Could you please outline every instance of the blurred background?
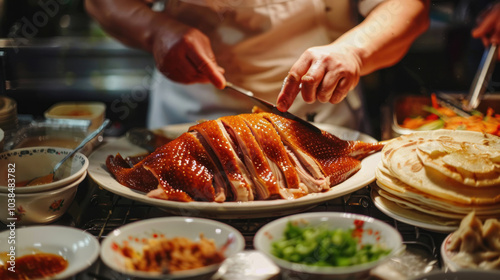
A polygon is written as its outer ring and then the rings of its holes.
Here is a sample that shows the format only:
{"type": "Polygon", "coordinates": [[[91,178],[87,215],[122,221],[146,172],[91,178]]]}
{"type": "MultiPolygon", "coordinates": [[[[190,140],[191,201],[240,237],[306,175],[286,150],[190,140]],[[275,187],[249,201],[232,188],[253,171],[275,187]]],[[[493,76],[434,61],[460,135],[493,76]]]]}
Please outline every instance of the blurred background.
{"type": "MultiPolygon", "coordinates": [[[[106,116],[114,122],[108,134],[121,135],[130,128],[145,126],[148,105],[149,83],[155,62],[148,53],[126,47],[105,34],[96,23],[88,17],[83,6],[85,0],[0,0],[0,94],[16,99],[20,118],[41,118],[45,110],[55,103],[62,101],[101,101],[106,103],[106,116]]],[[[380,140],[380,121],[384,108],[393,96],[404,94],[419,94],[426,95],[434,91],[466,93],[469,89],[484,49],[480,41],[471,38],[470,32],[480,11],[492,1],[474,0],[457,1],[432,1],[431,15],[431,25],[428,31],[417,40],[403,60],[395,66],[378,71],[362,78],[374,136],[380,140]]],[[[488,92],[494,93],[500,84],[499,71],[495,71],[488,92]]]]}

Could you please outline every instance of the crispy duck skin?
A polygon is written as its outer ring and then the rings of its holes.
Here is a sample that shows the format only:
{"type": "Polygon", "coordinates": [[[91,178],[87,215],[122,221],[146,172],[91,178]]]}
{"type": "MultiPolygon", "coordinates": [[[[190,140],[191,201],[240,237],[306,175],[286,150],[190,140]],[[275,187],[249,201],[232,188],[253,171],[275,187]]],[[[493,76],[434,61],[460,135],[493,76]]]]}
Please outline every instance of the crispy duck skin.
{"type": "Polygon", "coordinates": [[[115,168],[118,156],[114,158],[110,155],[107,160],[108,169],[112,172],[120,183],[131,188],[145,192],[148,192],[149,196],[170,200],[179,201],[192,201],[195,199],[201,201],[214,201],[221,202],[226,200],[226,192],[224,188],[225,182],[221,178],[219,169],[212,160],[212,156],[208,154],[195,133],[185,133],[176,139],[158,149],[133,167],[128,169],[123,167],[120,169],[115,168]],[[144,176],[144,170],[149,176],[153,176],[155,184],[154,188],[151,188],[151,183],[143,184],[146,177],[150,183],[151,177],[144,176]],[[160,191],[156,191],[157,187],[160,191]]]}
{"type": "Polygon", "coordinates": [[[258,200],[262,200],[291,197],[291,196],[286,189],[285,186],[279,184],[271,169],[269,162],[267,160],[263,151],[252,132],[250,127],[246,123],[242,116],[229,116],[221,119],[232,140],[238,150],[238,154],[242,159],[251,177],[254,178],[255,186],[254,190],[258,200]]]}
{"type": "Polygon", "coordinates": [[[283,198],[291,198],[291,196],[296,198],[308,194],[304,190],[300,188],[300,181],[296,170],[284,146],[278,133],[274,128],[272,124],[262,117],[261,114],[245,114],[241,116],[251,130],[269,163],[270,167],[278,181],[278,185],[284,187],[290,194],[283,198]]]}
{"type": "Polygon", "coordinates": [[[271,122],[279,133],[283,142],[292,149],[295,155],[305,164],[308,171],[319,179],[322,173],[327,180],[328,185],[322,189],[327,189],[345,180],[356,172],[361,168],[361,159],[374,152],[381,150],[384,144],[378,143],[367,143],[359,141],[345,141],[325,131],[319,135],[301,124],[292,120],[269,113],[261,113],[263,117],[271,122]]]}
{"type": "Polygon", "coordinates": [[[204,138],[209,145],[209,149],[213,151],[219,161],[230,184],[229,185],[235,201],[249,201],[254,200],[253,188],[254,190],[253,182],[246,172],[246,168],[244,164],[238,156],[235,144],[229,136],[227,132],[224,128],[220,120],[210,120],[191,127],[189,130],[199,132],[204,138]]]}
{"type": "Polygon", "coordinates": [[[309,193],[326,191],[355,174],[361,167],[361,160],[370,154],[379,151],[384,145],[379,143],[366,143],[358,141],[344,141],[324,131],[320,133],[312,131],[301,123],[270,113],[263,112],[224,117],[195,125],[178,138],[164,145],[138,163],[131,167],[127,163],[120,155],[108,157],[106,164],[109,170],[121,184],[134,189],[147,192],[148,196],[162,199],[180,201],[244,201],[274,199],[291,199],[303,196],[309,193]]]}

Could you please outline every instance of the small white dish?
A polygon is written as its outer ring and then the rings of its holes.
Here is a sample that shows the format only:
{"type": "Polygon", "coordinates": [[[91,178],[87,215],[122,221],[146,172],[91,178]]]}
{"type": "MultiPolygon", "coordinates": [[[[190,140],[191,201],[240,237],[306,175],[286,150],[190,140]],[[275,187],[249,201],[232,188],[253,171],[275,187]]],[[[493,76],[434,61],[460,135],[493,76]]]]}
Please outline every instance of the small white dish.
{"type": "Polygon", "coordinates": [[[312,212],[292,215],[275,220],[263,226],[256,234],[254,238],[254,247],[275,262],[281,269],[284,276],[297,277],[297,279],[362,279],[369,276],[370,270],[385,262],[402,251],[404,247],[400,233],[394,228],[386,223],[368,216],[348,213],[328,212],[312,212]],[[328,266],[320,267],[291,262],[274,256],[271,252],[272,244],[282,239],[286,227],[289,222],[299,225],[308,226],[325,226],[329,229],[341,229],[346,230],[356,228],[355,224],[362,225],[361,229],[362,233],[361,244],[377,244],[391,250],[389,254],[381,257],[378,260],[362,264],[342,267],[328,266]]]}
{"type": "Polygon", "coordinates": [[[7,224],[12,221],[11,218],[16,218],[15,222],[20,225],[43,224],[54,222],[63,216],[69,208],[75,197],[80,183],[85,179],[87,172],[86,171],[75,181],[71,182],[66,185],[61,187],[40,192],[28,193],[15,193],[15,201],[11,207],[9,201],[11,193],[9,192],[6,193],[0,192],[0,205],[5,206],[5,210],[0,212],[0,222],[7,224]]]}
{"type": "Polygon", "coordinates": [[[9,238],[12,234],[11,230],[7,230],[0,233],[0,252],[10,252],[11,246],[15,246],[16,259],[25,255],[37,253],[49,253],[58,255],[64,258],[68,263],[67,268],[50,279],[64,279],[72,277],[90,267],[98,259],[100,245],[95,237],[81,230],[74,228],[62,226],[33,226],[29,227],[18,228],[14,230],[15,245],[8,242],[9,238]]]}
{"type": "Polygon", "coordinates": [[[201,233],[205,238],[214,240],[216,247],[220,248],[231,239],[224,256],[228,258],[236,254],[244,249],[245,243],[243,236],[238,230],[226,224],[216,221],[202,218],[180,217],[166,217],[164,218],[154,218],[131,223],[121,227],[108,234],[106,238],[102,242],[100,254],[101,260],[109,267],[115,271],[122,274],[143,279],[196,279],[200,277],[208,277],[216,273],[221,263],[200,268],[177,272],[174,274],[162,274],[128,270],[125,263],[126,259],[117,247],[126,243],[136,251],[141,253],[144,243],[144,239],[155,238],[162,235],[166,238],[181,237],[185,237],[193,241],[199,240],[201,233]]]}
{"type": "Polygon", "coordinates": [[[69,184],[82,177],[82,174],[86,173],[89,163],[88,157],[80,153],[76,153],[71,161],[71,165],[66,162],[62,168],[68,167],[63,178],[54,182],[35,186],[20,186],[23,182],[27,182],[35,178],[48,175],[53,169],[56,164],[72,151],[72,149],[55,147],[26,147],[12,150],[0,153],[0,182],[2,182],[0,186],[0,193],[5,193],[9,192],[9,183],[18,185],[15,189],[16,194],[22,194],[40,192],[56,189],[69,184]]]}
{"type": "Polygon", "coordinates": [[[91,122],[89,129],[89,131],[92,131],[99,127],[103,122],[105,117],[106,105],[101,102],[62,102],[54,105],[47,110],[43,115],[48,119],[69,119],[90,120],[91,122]]]}

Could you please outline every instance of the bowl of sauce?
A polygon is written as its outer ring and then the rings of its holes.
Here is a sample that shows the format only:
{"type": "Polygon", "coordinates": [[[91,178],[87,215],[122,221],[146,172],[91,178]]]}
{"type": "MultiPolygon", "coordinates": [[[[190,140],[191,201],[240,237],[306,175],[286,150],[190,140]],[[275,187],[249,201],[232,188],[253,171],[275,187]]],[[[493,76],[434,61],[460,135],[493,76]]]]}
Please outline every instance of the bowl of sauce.
{"type": "Polygon", "coordinates": [[[58,279],[71,278],[89,267],[97,260],[100,246],[96,238],[88,233],[78,229],[64,226],[32,226],[30,227],[18,228],[15,230],[16,236],[15,251],[11,250],[12,244],[7,243],[12,232],[7,230],[0,233],[0,279],[4,280],[33,279],[58,279]],[[15,265],[15,272],[12,271],[12,265],[15,265]],[[15,263],[11,262],[15,259],[15,263]]]}
{"type": "Polygon", "coordinates": [[[48,176],[53,170],[54,166],[68,154],[72,151],[72,149],[57,147],[43,147],[29,147],[16,149],[0,153],[0,193],[8,193],[15,190],[16,195],[21,194],[42,192],[63,187],[81,178],[84,173],[86,173],[89,163],[88,159],[83,153],[76,153],[72,158],[67,160],[61,168],[64,168],[63,176],[60,180],[52,181],[48,176]],[[46,176],[46,180],[40,184],[28,186],[29,182],[36,178],[41,178],[46,176]]]}

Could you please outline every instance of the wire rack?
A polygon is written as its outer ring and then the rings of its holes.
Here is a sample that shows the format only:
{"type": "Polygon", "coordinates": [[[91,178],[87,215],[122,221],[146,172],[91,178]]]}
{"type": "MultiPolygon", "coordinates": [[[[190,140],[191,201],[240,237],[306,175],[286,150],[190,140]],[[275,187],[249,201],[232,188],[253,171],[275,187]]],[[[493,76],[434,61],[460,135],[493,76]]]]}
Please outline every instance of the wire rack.
{"type": "MultiPolygon", "coordinates": [[[[441,268],[439,247],[446,235],[427,231],[420,228],[397,221],[385,215],[376,208],[371,200],[370,193],[371,186],[369,185],[351,194],[323,203],[307,211],[347,212],[367,215],[389,223],[401,233],[407,251],[400,259],[393,262],[393,266],[402,266],[397,269],[406,272],[408,276],[441,268]]],[[[92,234],[100,241],[116,228],[132,222],[149,218],[170,216],[174,216],[156,207],[131,200],[109,192],[99,187],[90,179],[86,179],[86,188],[80,188],[78,197],[68,215],[61,223],[70,224],[92,234]]],[[[214,219],[228,224],[239,230],[245,238],[247,250],[253,250],[253,237],[260,227],[271,221],[279,217],[248,219],[214,219]]],[[[110,279],[108,278],[100,278],[93,273],[94,278],[84,278],[88,279],[110,279]]]]}
{"type": "MultiPolygon", "coordinates": [[[[156,207],[119,196],[101,188],[88,177],[81,183],[75,200],[68,211],[56,224],[79,228],[93,235],[101,242],[109,233],[123,225],[140,220],[157,217],[174,216],[156,207]]],[[[406,249],[405,253],[391,263],[394,268],[405,273],[409,278],[422,273],[441,268],[439,246],[447,235],[424,230],[393,219],[378,210],[373,203],[370,196],[371,184],[349,195],[328,201],[306,211],[309,212],[315,211],[342,212],[361,214],[373,217],[392,225],[401,233],[406,249]]],[[[253,238],[256,232],[265,224],[281,216],[276,217],[249,219],[214,219],[232,226],[240,231],[246,240],[246,250],[253,250],[253,238]]],[[[103,272],[107,269],[100,261],[85,272],[81,273],[73,280],[103,280],[124,279],[115,277],[103,276],[103,272]]]]}

